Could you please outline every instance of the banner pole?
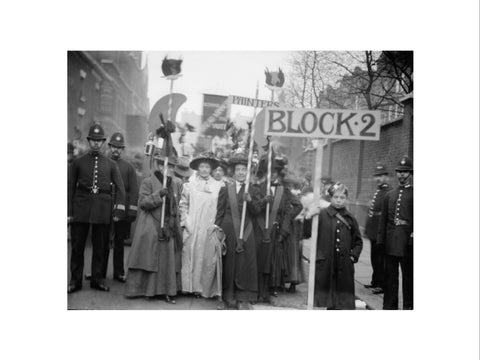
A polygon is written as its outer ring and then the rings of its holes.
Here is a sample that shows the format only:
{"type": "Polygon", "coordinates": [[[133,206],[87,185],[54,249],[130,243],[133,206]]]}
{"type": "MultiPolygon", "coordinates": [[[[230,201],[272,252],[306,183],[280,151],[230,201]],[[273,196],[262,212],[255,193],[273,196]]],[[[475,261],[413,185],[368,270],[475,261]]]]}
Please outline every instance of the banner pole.
{"type": "MultiPolygon", "coordinates": [[[[258,101],[255,102],[254,113],[253,118],[251,124],[251,129],[249,147],[248,159],[247,168],[247,173],[246,177],[245,190],[244,194],[248,194],[249,186],[251,169],[253,152],[254,134],[255,130],[255,122],[257,110],[257,105],[258,101]]],[[[239,239],[243,240],[244,231],[244,227],[246,214],[246,202],[247,201],[243,200],[242,207],[242,215],[241,219],[239,239]]],[[[256,96],[256,100],[258,100],[259,85],[257,81],[256,96]]]]}
{"type": "MultiPolygon", "coordinates": [[[[171,121],[172,103],[173,84],[174,80],[172,79],[171,79],[169,100],[168,103],[168,108],[167,121],[166,126],[168,126],[168,122],[171,121]]],[[[164,162],[163,184],[163,188],[166,189],[167,185],[168,162],[168,156],[169,154],[166,155],[164,162]]],[[[162,205],[161,220],[161,225],[160,223],[162,230],[164,227],[164,222],[165,216],[166,202],[164,198],[162,205]]],[[[166,145],[165,143],[164,146],[166,145]]]]}
{"type": "MultiPolygon", "coordinates": [[[[319,216],[315,215],[312,219],[312,224],[310,244],[310,253],[309,276],[308,287],[307,310],[312,310],[314,303],[314,297],[315,275],[317,245],[319,216]]],[[[320,199],[320,188],[322,172],[323,148],[323,142],[319,141],[317,145],[315,163],[314,190],[314,206],[318,206],[320,199]]]]}
{"type": "MultiPolygon", "coordinates": [[[[272,153],[272,143],[273,142],[269,141],[268,145],[267,162],[268,160],[267,179],[267,184],[266,193],[267,195],[271,195],[271,173],[272,161],[271,157],[272,153]]],[[[265,229],[268,229],[269,227],[270,204],[271,203],[267,203],[266,208],[265,225],[265,229]]],[[[271,89],[271,101],[273,104],[274,98],[274,91],[275,90],[271,89]]]]}

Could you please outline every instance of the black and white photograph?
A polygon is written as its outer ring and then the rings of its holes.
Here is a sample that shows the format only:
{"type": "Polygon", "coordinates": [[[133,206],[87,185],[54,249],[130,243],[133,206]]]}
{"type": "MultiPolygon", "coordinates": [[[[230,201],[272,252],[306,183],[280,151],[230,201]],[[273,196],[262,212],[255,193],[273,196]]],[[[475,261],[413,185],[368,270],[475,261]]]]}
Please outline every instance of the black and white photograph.
{"type": "Polygon", "coordinates": [[[163,0],[58,2],[25,0],[2,5],[2,125],[2,288],[2,359],[241,359],[454,359],[479,359],[480,317],[480,190],[480,5],[478,1],[299,0],[295,1],[163,0]]]}
{"type": "Polygon", "coordinates": [[[190,309],[248,310],[285,309],[370,310],[414,310],[413,231],[413,207],[414,51],[249,51],[223,52],[68,51],[68,200],[69,260],[68,309],[190,309]]]}

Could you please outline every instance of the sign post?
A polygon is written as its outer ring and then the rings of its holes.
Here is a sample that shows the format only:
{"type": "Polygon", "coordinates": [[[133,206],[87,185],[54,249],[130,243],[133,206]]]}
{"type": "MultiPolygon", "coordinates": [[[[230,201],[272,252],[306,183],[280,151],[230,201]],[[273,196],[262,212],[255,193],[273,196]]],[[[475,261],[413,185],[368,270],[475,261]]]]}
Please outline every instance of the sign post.
{"type": "MultiPolygon", "coordinates": [[[[307,309],[309,310],[313,309],[314,301],[315,270],[316,260],[316,254],[318,231],[318,223],[319,219],[318,216],[314,216],[312,220],[312,224],[310,244],[310,255],[308,291],[307,300],[307,309]]],[[[319,142],[316,149],[315,165],[314,186],[314,204],[318,204],[320,199],[320,185],[322,173],[323,147],[323,143],[319,142]]]]}
{"type": "Polygon", "coordinates": [[[380,110],[349,110],[327,109],[267,108],[265,112],[265,135],[315,138],[319,139],[323,138],[359,140],[379,140],[381,116],[380,110]]]}

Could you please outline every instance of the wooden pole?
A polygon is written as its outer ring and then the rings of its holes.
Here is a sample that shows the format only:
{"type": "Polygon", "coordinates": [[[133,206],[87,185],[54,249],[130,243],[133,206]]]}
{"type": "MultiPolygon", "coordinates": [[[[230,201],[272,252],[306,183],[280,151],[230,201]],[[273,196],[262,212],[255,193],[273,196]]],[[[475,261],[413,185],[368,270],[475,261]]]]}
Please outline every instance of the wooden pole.
{"type": "MultiPolygon", "coordinates": [[[[251,130],[249,148],[247,168],[247,173],[246,177],[245,190],[244,194],[248,194],[249,187],[251,168],[253,152],[254,135],[255,129],[255,122],[257,111],[257,105],[258,101],[255,101],[254,113],[251,125],[251,130]]],[[[244,227],[246,214],[246,201],[244,200],[242,204],[242,214],[241,219],[239,239],[243,240],[244,231],[244,227]]],[[[256,96],[256,100],[258,100],[258,96],[259,88],[258,81],[257,83],[256,96]]]]}
{"type": "MultiPolygon", "coordinates": [[[[171,121],[172,103],[173,99],[172,95],[173,91],[173,84],[174,80],[172,79],[171,78],[170,91],[168,105],[168,110],[166,128],[165,130],[167,130],[168,122],[171,121]]],[[[164,162],[163,183],[163,188],[166,189],[167,185],[168,162],[168,154],[165,158],[164,162]]],[[[162,204],[161,221],[161,227],[163,230],[164,226],[165,212],[166,207],[166,203],[165,198],[162,204]]],[[[164,146],[166,145],[164,141],[164,146]]]]}
{"type": "MultiPolygon", "coordinates": [[[[267,182],[266,193],[267,195],[271,195],[271,173],[272,161],[271,157],[272,153],[272,145],[271,138],[268,144],[268,148],[267,159],[268,163],[267,170],[267,182]]],[[[270,204],[271,203],[267,203],[266,208],[265,225],[265,229],[268,229],[269,227],[270,204]]],[[[274,98],[274,91],[272,88],[271,93],[271,101],[273,104],[274,98]]]]}
{"type": "MultiPolygon", "coordinates": [[[[315,215],[312,220],[312,224],[310,244],[310,256],[309,277],[308,288],[307,309],[309,310],[313,309],[314,299],[315,272],[316,262],[317,236],[318,238],[318,223],[319,219],[318,215],[315,215]]],[[[316,154],[315,166],[314,187],[314,206],[318,205],[320,200],[320,189],[322,168],[323,152],[323,142],[319,141],[317,145],[316,154]]]]}

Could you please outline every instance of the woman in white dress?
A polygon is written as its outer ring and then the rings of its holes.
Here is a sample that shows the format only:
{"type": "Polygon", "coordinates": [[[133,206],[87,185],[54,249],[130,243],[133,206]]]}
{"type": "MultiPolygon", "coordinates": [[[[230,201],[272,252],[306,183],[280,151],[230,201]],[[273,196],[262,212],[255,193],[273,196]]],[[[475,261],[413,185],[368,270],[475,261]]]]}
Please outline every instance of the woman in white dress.
{"type": "Polygon", "coordinates": [[[214,236],[213,227],[216,215],[218,195],[223,182],[215,180],[211,175],[212,170],[218,166],[217,160],[210,152],[193,158],[189,166],[197,172],[188,182],[184,184],[179,205],[181,216],[181,224],[183,231],[182,270],[182,293],[194,293],[197,297],[202,296],[207,298],[221,296],[221,275],[219,271],[221,267],[221,247],[219,243],[218,236],[214,236]]]}

